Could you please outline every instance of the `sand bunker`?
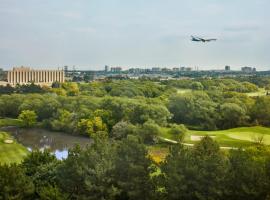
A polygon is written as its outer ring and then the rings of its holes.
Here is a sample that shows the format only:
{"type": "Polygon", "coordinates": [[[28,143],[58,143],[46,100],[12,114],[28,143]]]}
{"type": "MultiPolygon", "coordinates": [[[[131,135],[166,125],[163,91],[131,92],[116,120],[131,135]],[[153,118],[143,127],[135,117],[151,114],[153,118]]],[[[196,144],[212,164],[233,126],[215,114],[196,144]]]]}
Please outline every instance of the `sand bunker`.
{"type": "Polygon", "coordinates": [[[12,144],[14,141],[10,139],[7,139],[3,141],[5,142],[3,143],[8,144],[12,144]]]}
{"type": "MultiPolygon", "coordinates": [[[[206,136],[199,136],[191,135],[191,139],[190,137],[191,141],[199,141],[206,136]]],[[[214,139],[216,136],[209,136],[214,139]]]]}

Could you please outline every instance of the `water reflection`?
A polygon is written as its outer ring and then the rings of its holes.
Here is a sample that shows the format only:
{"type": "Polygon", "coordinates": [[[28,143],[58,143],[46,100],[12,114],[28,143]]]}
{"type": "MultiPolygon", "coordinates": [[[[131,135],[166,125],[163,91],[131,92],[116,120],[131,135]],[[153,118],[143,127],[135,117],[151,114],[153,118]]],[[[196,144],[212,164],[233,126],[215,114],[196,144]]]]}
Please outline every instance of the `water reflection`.
{"type": "Polygon", "coordinates": [[[67,158],[68,154],[68,149],[72,148],[73,147],[77,144],[84,148],[85,147],[90,144],[91,144],[91,139],[84,137],[70,135],[63,133],[47,131],[48,130],[34,128],[32,129],[22,129],[14,127],[4,127],[6,128],[2,128],[2,130],[7,131],[20,143],[22,144],[30,151],[37,149],[42,150],[46,149],[50,149],[55,155],[58,159],[63,159],[67,158]]]}

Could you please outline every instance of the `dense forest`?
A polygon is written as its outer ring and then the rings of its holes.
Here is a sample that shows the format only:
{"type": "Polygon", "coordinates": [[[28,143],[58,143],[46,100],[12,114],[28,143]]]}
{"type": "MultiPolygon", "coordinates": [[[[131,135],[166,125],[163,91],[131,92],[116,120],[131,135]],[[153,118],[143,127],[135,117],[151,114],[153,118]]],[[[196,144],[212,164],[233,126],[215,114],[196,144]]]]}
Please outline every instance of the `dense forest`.
{"type": "Polygon", "coordinates": [[[270,199],[270,152],[263,146],[241,150],[233,150],[226,152],[220,150],[218,144],[209,137],[205,138],[192,148],[176,145],[171,147],[170,152],[165,161],[158,165],[149,158],[144,144],[140,142],[136,136],[131,135],[120,141],[101,139],[96,139],[94,144],[85,149],[75,148],[69,151],[69,155],[67,159],[60,161],[47,151],[43,152],[33,152],[19,165],[0,165],[0,199],[91,199],[95,200],[106,199],[129,199],[133,200],[142,199],[236,199],[270,199]]]}
{"type": "Polygon", "coordinates": [[[217,142],[210,137],[205,137],[193,147],[183,145],[182,141],[187,130],[222,130],[238,127],[261,126],[270,127],[270,97],[268,93],[270,86],[270,78],[260,77],[240,77],[233,79],[226,78],[212,79],[206,78],[160,81],[143,78],[139,80],[104,81],[87,83],[78,83],[70,82],[53,84],[52,88],[39,86],[32,84],[14,87],[8,86],[0,88],[0,118],[19,118],[22,128],[37,127],[93,138],[94,143],[86,148],[81,148],[77,146],[70,150],[67,159],[59,160],[48,151],[41,152],[33,151],[20,164],[0,165],[0,199],[135,199],[240,199],[270,199],[270,148],[262,143],[243,149],[222,150],[217,142]],[[179,144],[164,144],[170,149],[167,157],[161,162],[157,163],[149,156],[147,146],[160,143],[158,136],[165,127],[170,134],[174,135],[179,144]]]}
{"type": "Polygon", "coordinates": [[[231,79],[216,79],[180,80],[157,82],[146,80],[108,81],[109,82],[76,83],[68,82],[63,84],[55,83],[52,88],[44,88],[34,85],[19,86],[15,88],[3,87],[0,90],[2,94],[0,97],[0,116],[4,117],[17,118],[21,112],[28,110],[33,111],[37,117],[37,121],[41,123],[44,127],[55,130],[85,135],[93,134],[99,131],[104,131],[111,135],[113,127],[119,123],[127,123],[134,126],[143,126],[145,123],[157,126],[170,126],[173,124],[185,124],[188,128],[202,130],[209,130],[226,129],[235,127],[259,125],[270,126],[270,96],[266,95],[270,80],[262,78],[256,84],[245,81],[238,81],[231,79]],[[252,92],[257,92],[262,81],[265,86],[265,94],[261,96],[252,96],[246,95],[252,92]]]}

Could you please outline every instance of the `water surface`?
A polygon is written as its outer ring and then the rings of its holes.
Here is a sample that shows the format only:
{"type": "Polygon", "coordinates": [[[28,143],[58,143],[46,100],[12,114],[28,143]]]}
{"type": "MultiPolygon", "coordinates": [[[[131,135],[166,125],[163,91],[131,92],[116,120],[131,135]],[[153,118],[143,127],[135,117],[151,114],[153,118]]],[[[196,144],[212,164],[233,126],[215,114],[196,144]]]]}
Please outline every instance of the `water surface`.
{"type": "Polygon", "coordinates": [[[39,149],[40,150],[49,149],[56,155],[57,159],[62,159],[67,158],[68,154],[68,149],[72,148],[73,147],[77,144],[84,148],[86,146],[91,144],[92,140],[89,138],[80,136],[76,136],[64,133],[59,132],[55,132],[37,128],[27,129],[23,129],[15,127],[7,127],[0,129],[9,132],[17,141],[23,145],[30,151],[39,149]]]}

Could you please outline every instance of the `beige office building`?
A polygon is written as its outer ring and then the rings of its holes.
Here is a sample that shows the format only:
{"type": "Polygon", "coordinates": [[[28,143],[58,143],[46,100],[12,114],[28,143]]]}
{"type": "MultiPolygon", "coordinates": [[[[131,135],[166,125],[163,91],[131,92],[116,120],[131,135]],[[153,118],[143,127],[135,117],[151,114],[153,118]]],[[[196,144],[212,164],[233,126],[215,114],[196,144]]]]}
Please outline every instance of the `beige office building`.
{"type": "Polygon", "coordinates": [[[63,82],[65,81],[64,72],[63,70],[34,70],[28,67],[17,67],[19,68],[14,68],[10,71],[8,71],[7,77],[8,83],[12,85],[21,84],[25,84],[33,82],[33,83],[40,84],[50,84],[54,82],[63,82]]]}

